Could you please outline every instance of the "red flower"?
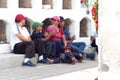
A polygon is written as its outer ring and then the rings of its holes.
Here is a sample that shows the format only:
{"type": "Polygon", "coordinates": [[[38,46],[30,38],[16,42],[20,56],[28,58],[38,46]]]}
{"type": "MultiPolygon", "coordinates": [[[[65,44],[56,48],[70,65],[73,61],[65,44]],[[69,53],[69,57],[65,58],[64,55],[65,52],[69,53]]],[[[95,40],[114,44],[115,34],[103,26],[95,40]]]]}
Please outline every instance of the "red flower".
{"type": "Polygon", "coordinates": [[[81,0],[80,3],[83,3],[85,1],[81,0]]]}
{"type": "Polygon", "coordinates": [[[98,20],[96,20],[95,23],[98,24],[98,20]]]}
{"type": "Polygon", "coordinates": [[[91,11],[93,16],[94,14],[95,16],[96,9],[94,6],[91,11]]]}

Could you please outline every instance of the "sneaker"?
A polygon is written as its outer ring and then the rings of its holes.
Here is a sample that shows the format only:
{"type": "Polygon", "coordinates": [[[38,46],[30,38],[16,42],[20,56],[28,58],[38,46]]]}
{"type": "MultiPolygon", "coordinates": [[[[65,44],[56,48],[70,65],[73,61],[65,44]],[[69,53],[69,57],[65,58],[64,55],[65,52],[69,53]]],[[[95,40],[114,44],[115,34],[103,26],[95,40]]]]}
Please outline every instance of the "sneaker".
{"type": "Polygon", "coordinates": [[[46,59],[41,59],[43,60],[38,60],[38,64],[39,63],[49,64],[49,61],[46,59]]]}
{"type": "Polygon", "coordinates": [[[25,64],[24,61],[22,65],[25,66],[29,66],[33,67],[37,66],[30,61],[26,62],[25,64]]]}

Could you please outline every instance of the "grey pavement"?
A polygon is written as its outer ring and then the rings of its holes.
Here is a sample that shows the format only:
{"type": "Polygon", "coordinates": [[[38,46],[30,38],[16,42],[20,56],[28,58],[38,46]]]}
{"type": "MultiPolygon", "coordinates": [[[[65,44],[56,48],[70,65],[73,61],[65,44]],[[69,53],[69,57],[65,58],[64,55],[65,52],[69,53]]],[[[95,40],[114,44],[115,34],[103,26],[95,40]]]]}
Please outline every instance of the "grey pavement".
{"type": "Polygon", "coordinates": [[[69,64],[37,64],[37,67],[21,67],[13,68],[2,70],[0,70],[0,80],[39,80],[43,79],[48,78],[48,80],[49,80],[50,77],[52,77],[66,74],[78,71],[86,70],[87,69],[94,68],[98,66],[98,62],[97,61],[85,60],[84,59],[83,63],[76,63],[75,65],[69,64]]]}

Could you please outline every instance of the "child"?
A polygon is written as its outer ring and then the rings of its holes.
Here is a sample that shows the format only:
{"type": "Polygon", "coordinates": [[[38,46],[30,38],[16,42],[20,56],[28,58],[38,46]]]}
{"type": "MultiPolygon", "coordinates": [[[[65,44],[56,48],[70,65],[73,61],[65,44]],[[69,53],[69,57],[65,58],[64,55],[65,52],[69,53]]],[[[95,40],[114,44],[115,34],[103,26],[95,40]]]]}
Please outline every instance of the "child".
{"type": "Polygon", "coordinates": [[[81,58],[81,54],[74,53],[76,52],[71,48],[73,47],[67,46],[63,49],[63,53],[65,54],[65,60],[64,58],[65,62],[63,61],[61,62],[66,63],[70,63],[75,64],[78,60],[78,62],[82,62],[83,60],[83,58],[81,58]]]}
{"type": "Polygon", "coordinates": [[[70,63],[75,64],[76,62],[76,58],[74,57],[74,53],[72,52],[74,52],[72,48],[70,46],[66,46],[63,50],[63,52],[65,55],[65,59],[64,63],[70,63]]]}
{"type": "Polygon", "coordinates": [[[50,34],[49,35],[46,33],[43,34],[43,32],[42,32],[42,26],[43,26],[43,23],[35,22],[33,23],[32,27],[34,31],[33,32],[31,36],[32,40],[36,40],[39,39],[44,42],[44,45],[45,45],[45,50],[46,52],[43,54],[43,58],[41,57],[39,58],[38,63],[51,63],[52,62],[50,58],[53,58],[55,55],[56,52],[55,50],[56,50],[56,44],[54,42],[51,42],[47,40],[52,36],[53,33],[50,34]],[[43,59],[44,58],[44,59],[43,59]]]}

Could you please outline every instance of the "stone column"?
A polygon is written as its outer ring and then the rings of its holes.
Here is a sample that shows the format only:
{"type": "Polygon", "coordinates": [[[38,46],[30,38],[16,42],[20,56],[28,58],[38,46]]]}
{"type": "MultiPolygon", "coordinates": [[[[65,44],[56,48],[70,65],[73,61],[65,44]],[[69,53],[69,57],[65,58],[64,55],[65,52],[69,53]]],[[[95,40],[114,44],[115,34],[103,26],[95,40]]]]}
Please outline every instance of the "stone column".
{"type": "Polygon", "coordinates": [[[38,10],[42,9],[42,0],[32,0],[31,4],[32,2],[32,8],[36,9],[40,9],[38,10]]]}
{"type": "Polygon", "coordinates": [[[111,73],[115,72],[119,73],[120,71],[120,43],[119,45],[120,37],[120,27],[119,29],[120,21],[120,11],[119,7],[120,9],[119,3],[120,1],[118,0],[111,1],[109,0],[99,0],[99,23],[100,21],[99,28],[99,43],[100,41],[99,45],[100,49],[99,55],[100,59],[99,57],[99,63],[100,71],[107,71],[111,73]]]}
{"type": "MultiPolygon", "coordinates": [[[[13,6],[13,2],[10,1],[12,0],[7,0],[7,4],[8,8],[15,9],[19,7],[19,0],[15,0],[14,3],[14,4],[13,6]]],[[[1,0],[3,1],[5,0],[1,0]]]]}
{"type": "Polygon", "coordinates": [[[81,6],[80,7],[81,3],[80,5],[80,0],[72,0],[72,9],[80,10],[81,6]]]}
{"type": "Polygon", "coordinates": [[[59,10],[57,9],[61,10],[63,5],[62,6],[63,0],[53,0],[53,9],[55,9],[59,10]]]}

